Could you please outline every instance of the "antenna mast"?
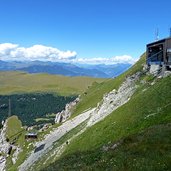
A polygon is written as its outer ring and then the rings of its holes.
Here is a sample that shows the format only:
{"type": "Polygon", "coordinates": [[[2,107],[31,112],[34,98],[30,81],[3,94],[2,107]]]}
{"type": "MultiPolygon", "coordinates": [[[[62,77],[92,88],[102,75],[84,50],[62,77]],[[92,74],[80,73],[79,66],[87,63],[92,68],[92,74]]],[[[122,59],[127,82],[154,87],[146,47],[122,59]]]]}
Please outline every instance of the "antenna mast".
{"type": "Polygon", "coordinates": [[[158,41],[159,39],[159,31],[158,27],[155,31],[155,40],[158,41]]]}
{"type": "Polygon", "coordinates": [[[9,106],[8,117],[12,116],[11,115],[11,99],[9,97],[9,106]]]}
{"type": "Polygon", "coordinates": [[[171,27],[169,28],[170,36],[171,38],[171,27]]]}

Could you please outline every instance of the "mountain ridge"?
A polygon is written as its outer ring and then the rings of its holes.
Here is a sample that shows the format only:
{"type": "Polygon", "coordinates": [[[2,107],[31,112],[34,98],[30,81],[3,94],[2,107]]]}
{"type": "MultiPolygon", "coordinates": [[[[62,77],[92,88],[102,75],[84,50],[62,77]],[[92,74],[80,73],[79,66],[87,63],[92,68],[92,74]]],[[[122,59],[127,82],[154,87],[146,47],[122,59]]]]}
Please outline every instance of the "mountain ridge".
{"type": "Polygon", "coordinates": [[[87,76],[101,78],[110,78],[115,77],[119,75],[129,68],[131,65],[132,64],[128,64],[120,63],[122,64],[105,65],[99,64],[101,65],[91,65],[89,64],[85,65],[69,63],[50,62],[36,61],[7,61],[9,62],[0,60],[0,71],[24,71],[30,73],[44,73],[55,74],[67,76],[87,76]]]}

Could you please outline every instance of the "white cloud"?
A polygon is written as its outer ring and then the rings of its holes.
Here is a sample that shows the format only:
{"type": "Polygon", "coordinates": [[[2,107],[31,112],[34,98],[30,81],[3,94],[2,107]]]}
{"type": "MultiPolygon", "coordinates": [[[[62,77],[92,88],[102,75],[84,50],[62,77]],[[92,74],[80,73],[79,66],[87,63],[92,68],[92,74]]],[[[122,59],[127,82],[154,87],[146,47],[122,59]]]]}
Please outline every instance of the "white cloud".
{"type": "Polygon", "coordinates": [[[123,55],[121,56],[117,56],[109,58],[77,58],[73,60],[73,62],[87,64],[85,63],[92,64],[107,64],[107,65],[111,64],[126,63],[133,64],[138,60],[128,55],[123,55]]]}
{"type": "Polygon", "coordinates": [[[0,44],[0,57],[3,56],[11,55],[10,54],[10,52],[16,49],[18,46],[17,44],[5,43],[4,44],[0,44]]]}
{"type": "Polygon", "coordinates": [[[60,51],[59,49],[51,47],[40,45],[35,45],[29,48],[21,47],[19,45],[8,43],[3,43],[5,44],[0,44],[0,59],[3,60],[8,60],[27,61],[32,61],[36,60],[45,61],[55,61],[72,59],[76,58],[77,53],[74,51],[60,51]]]}
{"type": "Polygon", "coordinates": [[[14,61],[33,61],[37,60],[42,61],[63,62],[81,63],[86,64],[111,64],[124,63],[128,63],[132,64],[136,62],[138,60],[128,55],[117,56],[109,58],[76,58],[77,54],[75,51],[71,51],[67,50],[68,51],[62,51],[56,48],[46,46],[42,45],[35,45],[27,48],[23,47],[18,46],[20,45],[8,43],[3,43],[5,44],[0,44],[0,60],[2,60],[9,61],[7,60],[14,61]]]}

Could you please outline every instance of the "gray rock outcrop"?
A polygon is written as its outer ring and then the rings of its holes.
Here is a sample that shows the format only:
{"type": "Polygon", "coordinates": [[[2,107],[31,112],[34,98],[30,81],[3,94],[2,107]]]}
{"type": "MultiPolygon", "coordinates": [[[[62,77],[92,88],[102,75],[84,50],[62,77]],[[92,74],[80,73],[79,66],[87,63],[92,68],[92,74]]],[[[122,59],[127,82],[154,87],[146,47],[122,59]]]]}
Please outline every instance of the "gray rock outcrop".
{"type": "Polygon", "coordinates": [[[126,79],[122,84],[118,90],[113,90],[104,96],[102,101],[100,105],[99,103],[96,108],[92,114],[91,115],[90,120],[89,120],[87,125],[90,126],[91,126],[103,119],[108,115],[121,106],[129,101],[131,97],[134,93],[136,89],[136,85],[135,83],[139,78],[141,73],[139,72],[137,72],[137,73],[131,76],[126,78],[126,79]]]}
{"type": "Polygon", "coordinates": [[[12,157],[12,163],[15,164],[18,158],[18,156],[20,153],[21,151],[22,153],[22,149],[20,147],[14,146],[13,146],[14,151],[15,150],[12,157]]]}
{"type": "Polygon", "coordinates": [[[6,158],[7,158],[10,147],[10,145],[6,140],[6,135],[5,137],[6,131],[6,121],[3,125],[3,127],[0,132],[0,154],[1,152],[0,161],[0,171],[5,171],[6,163],[6,158]]]}
{"type": "Polygon", "coordinates": [[[74,101],[67,104],[66,103],[65,110],[62,111],[56,114],[55,123],[60,123],[65,121],[71,116],[73,108],[74,108],[79,101],[79,97],[74,100],[74,101]]]}

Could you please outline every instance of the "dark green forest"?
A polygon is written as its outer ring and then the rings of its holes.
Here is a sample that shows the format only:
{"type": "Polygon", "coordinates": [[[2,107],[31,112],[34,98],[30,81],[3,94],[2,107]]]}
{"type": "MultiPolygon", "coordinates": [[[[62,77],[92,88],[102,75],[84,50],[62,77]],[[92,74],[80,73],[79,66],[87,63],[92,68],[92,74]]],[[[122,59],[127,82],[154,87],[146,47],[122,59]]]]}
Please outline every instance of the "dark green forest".
{"type": "Polygon", "coordinates": [[[32,125],[46,123],[48,122],[53,123],[54,121],[54,115],[50,116],[50,114],[55,113],[62,111],[65,107],[66,104],[72,101],[77,97],[75,96],[62,96],[50,94],[43,94],[37,93],[35,94],[25,94],[5,95],[0,95],[0,121],[4,120],[8,117],[9,109],[9,100],[11,105],[10,109],[11,109],[10,115],[17,115],[22,122],[23,125],[31,126],[32,125]],[[45,118],[37,122],[36,122],[35,118],[45,118]]]}

